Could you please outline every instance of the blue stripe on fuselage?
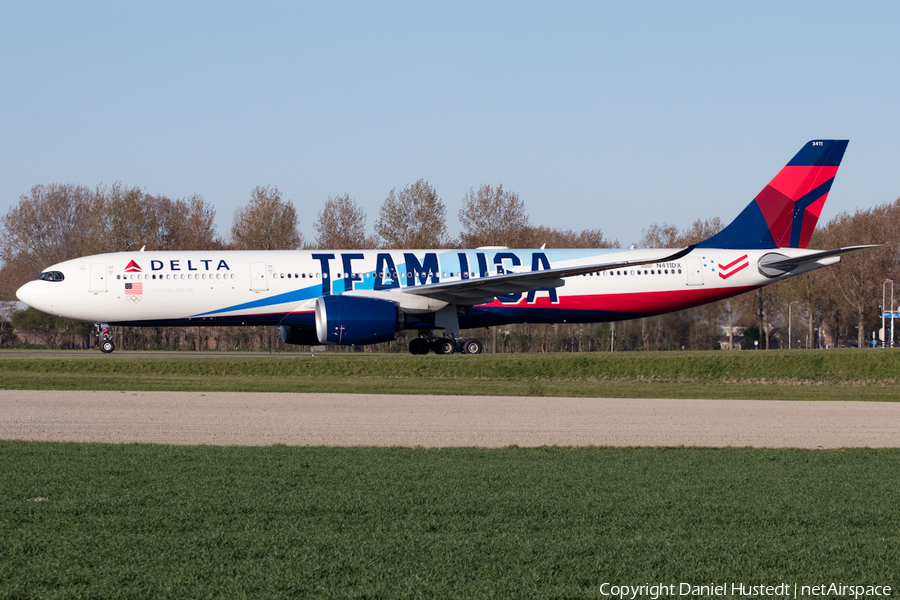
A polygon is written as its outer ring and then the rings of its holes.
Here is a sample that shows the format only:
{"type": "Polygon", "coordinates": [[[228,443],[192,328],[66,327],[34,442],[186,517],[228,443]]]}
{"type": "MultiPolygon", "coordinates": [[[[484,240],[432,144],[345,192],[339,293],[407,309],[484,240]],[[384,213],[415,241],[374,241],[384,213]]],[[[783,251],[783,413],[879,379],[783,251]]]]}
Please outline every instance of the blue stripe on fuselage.
{"type": "Polygon", "coordinates": [[[260,308],[282,304],[299,302],[319,297],[321,288],[318,284],[310,287],[284,293],[254,301],[197,314],[197,317],[219,314],[227,312],[260,308]]]}

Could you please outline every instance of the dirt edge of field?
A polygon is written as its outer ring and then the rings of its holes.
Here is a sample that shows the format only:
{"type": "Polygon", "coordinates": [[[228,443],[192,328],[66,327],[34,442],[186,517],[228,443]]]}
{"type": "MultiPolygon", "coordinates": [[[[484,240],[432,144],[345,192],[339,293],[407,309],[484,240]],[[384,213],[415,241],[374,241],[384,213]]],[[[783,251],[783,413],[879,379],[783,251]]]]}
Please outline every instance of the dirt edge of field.
{"type": "Polygon", "coordinates": [[[413,446],[435,447],[574,446],[667,446],[823,448],[860,447],[900,447],[900,403],[583,398],[252,393],[37,391],[0,390],[0,439],[75,442],[240,445],[413,446]]]}

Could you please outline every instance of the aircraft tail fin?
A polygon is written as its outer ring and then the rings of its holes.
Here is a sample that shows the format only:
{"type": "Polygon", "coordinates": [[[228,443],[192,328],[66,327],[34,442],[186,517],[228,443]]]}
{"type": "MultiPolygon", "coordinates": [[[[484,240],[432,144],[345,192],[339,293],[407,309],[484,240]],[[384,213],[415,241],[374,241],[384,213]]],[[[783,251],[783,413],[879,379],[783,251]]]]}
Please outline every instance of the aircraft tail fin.
{"type": "Polygon", "coordinates": [[[784,247],[807,248],[848,143],[848,140],[814,140],[807,143],[736,218],[722,231],[697,245],[698,248],[760,249],[784,247]]]}

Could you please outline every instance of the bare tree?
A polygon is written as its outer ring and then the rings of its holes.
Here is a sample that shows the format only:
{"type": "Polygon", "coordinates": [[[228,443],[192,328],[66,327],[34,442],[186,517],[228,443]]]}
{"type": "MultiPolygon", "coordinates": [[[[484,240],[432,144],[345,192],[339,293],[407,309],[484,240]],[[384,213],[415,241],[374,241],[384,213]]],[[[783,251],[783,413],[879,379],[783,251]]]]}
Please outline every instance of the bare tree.
{"type": "Polygon", "coordinates": [[[643,236],[638,245],[644,248],[674,248],[678,246],[679,233],[677,227],[664,222],[661,226],[655,223],[642,230],[643,236]]]}
{"type": "Polygon", "coordinates": [[[543,245],[550,248],[615,248],[620,246],[617,240],[612,241],[605,239],[600,229],[587,229],[580,231],[576,231],[569,229],[550,228],[545,226],[533,226],[528,228],[527,233],[523,238],[528,240],[528,247],[537,247],[543,245]]]}
{"type": "Polygon", "coordinates": [[[380,239],[381,246],[388,248],[439,248],[447,246],[449,241],[446,224],[446,209],[435,190],[427,181],[421,179],[398,193],[393,189],[381,206],[379,218],[375,225],[375,230],[380,239]]]}
{"type": "Polygon", "coordinates": [[[0,259],[6,261],[15,256],[28,254],[45,265],[69,259],[78,254],[82,241],[81,236],[85,229],[90,203],[90,191],[83,186],[51,184],[34,186],[28,195],[21,196],[19,204],[11,208],[0,222],[3,236],[0,240],[0,259]]]}
{"type": "Polygon", "coordinates": [[[671,248],[684,247],[704,241],[719,232],[723,227],[721,221],[717,216],[706,220],[698,219],[693,222],[690,228],[680,232],[677,227],[664,222],[662,225],[654,224],[642,230],[643,236],[639,244],[640,247],[649,248],[671,248]]]}
{"type": "Polygon", "coordinates": [[[885,279],[894,278],[900,266],[900,200],[886,204],[852,214],[841,213],[825,226],[815,241],[826,249],[863,244],[885,244],[880,247],[843,256],[839,264],[829,268],[828,272],[832,285],[840,295],[836,304],[842,304],[850,309],[845,314],[854,314],[857,324],[857,342],[861,348],[864,344],[868,327],[874,327],[877,314],[876,306],[881,298],[882,285],[885,279]]]}
{"type": "Polygon", "coordinates": [[[285,201],[277,187],[257,186],[251,193],[251,197],[247,206],[236,210],[233,224],[231,229],[232,247],[236,249],[245,249],[267,250],[282,249],[290,250],[299,248],[304,241],[298,229],[299,221],[294,205],[289,201],[285,201]]]}
{"type": "Polygon", "coordinates": [[[182,200],[172,200],[162,195],[150,196],[137,187],[128,188],[119,183],[108,186],[99,186],[92,191],[83,186],[53,184],[34,186],[29,195],[21,197],[18,205],[10,209],[0,222],[0,259],[3,263],[0,297],[11,300],[16,289],[47,266],[80,256],[108,252],[136,250],[143,246],[160,250],[183,249],[207,249],[221,246],[214,224],[215,210],[198,195],[182,200]]]}
{"type": "Polygon", "coordinates": [[[676,240],[676,246],[687,246],[701,242],[711,237],[721,231],[724,227],[719,217],[714,217],[704,220],[698,219],[693,222],[690,228],[680,233],[676,240]]]}
{"type": "Polygon", "coordinates": [[[523,202],[517,193],[503,189],[502,185],[495,188],[484,183],[476,192],[473,188],[465,196],[463,205],[458,214],[463,230],[460,239],[460,245],[464,247],[473,247],[499,245],[523,248],[545,246],[553,248],[602,248],[617,247],[619,242],[606,240],[600,229],[587,229],[579,231],[531,225],[523,202]]]}
{"type": "Polygon", "coordinates": [[[196,250],[217,249],[223,247],[222,241],[217,234],[215,224],[215,209],[197,193],[184,200],[177,200],[171,201],[164,197],[158,197],[161,211],[161,229],[157,248],[169,250],[196,250]]]}
{"type": "Polygon", "coordinates": [[[39,261],[28,255],[17,256],[4,264],[0,270],[0,300],[13,302],[17,301],[15,293],[17,289],[29,281],[35,278],[43,269],[46,265],[39,261]]]}
{"type": "Polygon", "coordinates": [[[117,182],[111,186],[98,186],[92,195],[84,253],[93,253],[136,250],[144,246],[153,250],[175,250],[208,249],[221,247],[222,243],[215,230],[215,209],[196,194],[184,200],[174,200],[162,195],[151,196],[137,187],[128,188],[117,182]]]}
{"type": "Polygon", "coordinates": [[[534,237],[524,203],[515,192],[504,190],[502,185],[495,188],[487,184],[482,184],[477,192],[471,188],[464,198],[463,205],[458,214],[463,230],[460,237],[460,242],[463,247],[472,247],[498,245],[521,247],[529,247],[534,245],[534,237]]]}
{"type": "Polygon", "coordinates": [[[154,243],[158,228],[155,223],[148,226],[148,222],[153,220],[152,210],[145,201],[145,193],[138,187],[125,187],[119,181],[110,186],[98,185],[92,196],[90,223],[90,233],[88,237],[88,253],[115,252],[137,250],[146,245],[154,243]]]}
{"type": "Polygon", "coordinates": [[[0,220],[0,260],[3,264],[0,288],[0,299],[15,300],[14,291],[38,274],[46,266],[76,257],[84,253],[86,232],[88,231],[91,193],[87,187],[68,184],[34,185],[28,195],[21,196],[18,204],[10,209],[0,220]]]}
{"type": "Polygon", "coordinates": [[[343,195],[328,198],[322,211],[318,212],[318,218],[314,226],[317,233],[315,243],[317,248],[350,249],[370,249],[376,246],[375,240],[365,235],[366,214],[348,194],[343,195]]]}

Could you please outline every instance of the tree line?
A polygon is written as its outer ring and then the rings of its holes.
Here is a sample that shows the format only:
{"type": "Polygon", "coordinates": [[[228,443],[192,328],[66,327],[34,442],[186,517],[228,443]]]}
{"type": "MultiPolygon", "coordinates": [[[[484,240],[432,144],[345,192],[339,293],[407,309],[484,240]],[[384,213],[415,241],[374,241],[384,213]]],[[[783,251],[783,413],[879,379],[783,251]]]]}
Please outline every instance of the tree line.
{"type": "Polygon", "coordinates": [[[225,249],[251,250],[300,249],[439,248],[472,247],[487,245],[571,247],[617,247],[619,242],[606,240],[599,228],[576,231],[533,226],[517,193],[485,184],[466,193],[459,216],[463,229],[458,239],[449,236],[444,202],[429,183],[422,179],[401,190],[392,189],[382,204],[374,226],[375,235],[367,235],[367,214],[348,193],[327,198],[313,225],[315,239],[303,240],[297,208],[292,201],[285,199],[278,187],[260,186],[253,189],[247,204],[236,209],[227,241],[216,231],[214,206],[199,195],[178,199],[149,194],[137,187],[125,187],[121,183],[93,188],[68,184],[36,185],[0,219],[0,300],[13,301],[15,290],[50,265],[85,255],[136,250],[202,250],[225,249]]]}
{"type": "MultiPolygon", "coordinates": [[[[136,250],[291,249],[447,248],[489,246],[569,248],[617,248],[619,241],[606,239],[600,229],[559,229],[531,224],[523,199],[510,190],[485,184],[466,192],[457,215],[462,228],[456,239],[449,234],[446,205],[428,181],[420,180],[401,189],[391,190],[380,207],[372,236],[367,233],[367,214],[348,193],[327,198],[313,223],[314,240],[303,240],[297,208],[274,186],[254,187],[246,204],[236,209],[227,241],[215,228],[215,207],[198,194],[177,200],[119,184],[90,187],[68,184],[35,185],[0,220],[0,301],[13,302],[15,290],[51,264],[90,254],[136,250]]],[[[841,264],[807,274],[731,299],[675,313],[611,325],[553,325],[513,326],[480,333],[490,351],[565,351],[695,349],[717,349],[722,322],[743,324],[747,339],[769,348],[773,328],[788,329],[787,318],[791,314],[795,336],[820,339],[825,331],[834,345],[864,345],[880,324],[877,309],[884,280],[896,278],[900,264],[900,199],[894,202],[839,215],[817,230],[809,247],[821,249],[863,244],[883,244],[878,248],[844,256],[841,264]]],[[[250,327],[227,332],[227,328],[120,328],[120,347],[153,348],[285,349],[271,330],[250,327]]],[[[33,311],[0,311],[0,344],[15,344],[10,325],[35,331],[47,347],[90,345],[89,327],[33,311]]],[[[724,228],[720,218],[700,219],[684,230],[664,223],[648,226],[637,247],[677,248],[704,240],[724,228]]],[[[404,340],[379,346],[380,350],[406,351],[404,340]]]]}

